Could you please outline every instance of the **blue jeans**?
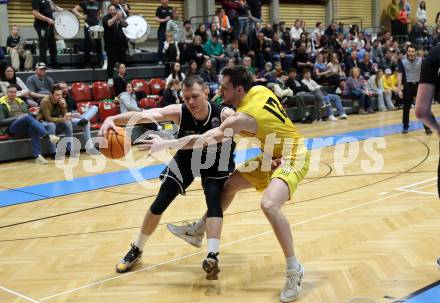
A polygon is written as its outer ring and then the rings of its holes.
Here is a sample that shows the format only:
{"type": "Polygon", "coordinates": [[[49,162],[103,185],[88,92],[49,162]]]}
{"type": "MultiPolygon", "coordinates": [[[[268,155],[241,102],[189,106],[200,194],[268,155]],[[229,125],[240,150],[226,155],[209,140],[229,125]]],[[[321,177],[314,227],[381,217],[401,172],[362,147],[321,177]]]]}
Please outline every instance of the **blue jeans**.
{"type": "Polygon", "coordinates": [[[40,138],[45,137],[51,134],[40,122],[30,115],[24,115],[13,122],[9,127],[9,133],[14,136],[21,136],[28,135],[31,137],[32,151],[33,156],[36,157],[41,154],[41,147],[40,138]]]}
{"type": "MultiPolygon", "coordinates": [[[[328,94],[324,96],[324,99],[332,104],[334,104],[337,110],[337,115],[339,116],[345,114],[345,111],[342,104],[341,100],[339,96],[335,94],[328,94]]],[[[333,115],[333,109],[331,106],[327,108],[327,114],[328,116],[333,115]]]]}
{"type": "Polygon", "coordinates": [[[371,108],[371,102],[369,96],[365,95],[365,94],[362,90],[358,88],[359,89],[354,89],[350,91],[351,95],[357,98],[358,98],[360,104],[360,108],[363,109],[367,110],[371,108]]]}
{"type": "Polygon", "coordinates": [[[282,66],[282,69],[287,72],[290,68],[292,65],[293,60],[294,58],[293,54],[285,54],[285,58],[281,58],[280,53],[273,53],[273,55],[272,56],[275,62],[277,61],[281,62],[282,66]]]}
{"type": "Polygon", "coordinates": [[[84,137],[86,144],[86,148],[91,146],[91,142],[89,142],[89,141],[91,137],[90,124],[90,120],[94,117],[95,117],[98,111],[98,107],[96,106],[92,106],[87,109],[87,111],[83,113],[80,117],[81,118],[72,118],[72,121],[71,121],[73,128],[78,127],[78,123],[81,119],[85,119],[89,121],[87,124],[82,127],[83,133],[84,133],[84,137]]]}

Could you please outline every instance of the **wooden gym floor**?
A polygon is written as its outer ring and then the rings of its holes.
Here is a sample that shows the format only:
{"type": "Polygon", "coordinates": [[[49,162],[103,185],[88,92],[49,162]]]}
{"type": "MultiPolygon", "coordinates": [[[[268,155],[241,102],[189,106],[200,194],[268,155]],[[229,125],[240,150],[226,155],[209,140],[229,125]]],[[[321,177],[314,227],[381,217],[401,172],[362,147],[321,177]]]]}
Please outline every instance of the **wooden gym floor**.
{"type": "MultiPolygon", "coordinates": [[[[134,183],[0,208],[0,302],[276,302],[284,282],[284,258],[270,226],[259,207],[260,194],[251,189],[240,193],[226,213],[221,243],[220,265],[222,270],[219,281],[206,281],[200,265],[207,248],[197,249],[172,236],[165,227],[165,223],[196,219],[204,212],[205,204],[200,182],[196,181],[185,196],[179,196],[163,216],[162,223],[146,245],[142,259],[129,274],[116,274],[114,268],[116,263],[127,251],[157,190],[134,183]]],[[[420,129],[405,135],[398,133],[383,137],[386,148],[375,147],[384,161],[383,167],[374,173],[361,168],[370,157],[365,152],[367,141],[327,147],[313,151],[314,161],[310,172],[284,210],[293,227],[296,253],[305,266],[302,295],[298,302],[323,303],[357,302],[392,302],[439,280],[440,274],[434,262],[440,255],[440,206],[436,191],[439,140],[436,135],[428,136],[420,129]],[[348,165],[334,165],[343,146],[347,155],[358,146],[359,154],[348,165]]],[[[36,165],[31,160],[1,164],[0,184],[3,190],[63,180],[64,172],[53,165],[36,165]]],[[[319,137],[398,124],[401,118],[401,111],[362,116],[350,116],[349,120],[296,126],[305,137],[319,137]]],[[[96,175],[78,167],[73,170],[74,178],[96,175]]],[[[105,173],[124,169],[117,162],[107,162],[105,173]]],[[[440,105],[433,107],[440,116],[440,105]]],[[[85,154],[79,160],[90,159],[85,154]]]]}

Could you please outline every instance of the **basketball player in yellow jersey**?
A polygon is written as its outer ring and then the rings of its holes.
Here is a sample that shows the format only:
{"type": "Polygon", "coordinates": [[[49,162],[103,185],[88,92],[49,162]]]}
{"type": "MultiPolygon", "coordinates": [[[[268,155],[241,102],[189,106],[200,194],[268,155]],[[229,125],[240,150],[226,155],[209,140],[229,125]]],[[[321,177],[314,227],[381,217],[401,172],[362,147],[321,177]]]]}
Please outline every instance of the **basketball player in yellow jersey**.
{"type": "MultiPolygon", "coordinates": [[[[260,191],[264,191],[261,203],[261,208],[271,224],[286,258],[287,270],[286,282],[279,297],[282,302],[290,302],[297,299],[301,290],[301,281],[304,271],[303,266],[299,263],[294,254],[293,241],[290,225],[286,217],[280,210],[284,203],[290,199],[298,184],[304,177],[308,170],[309,162],[309,153],[304,145],[303,137],[299,135],[293,124],[287,116],[278,99],[270,90],[262,86],[251,87],[252,78],[243,66],[235,66],[222,70],[223,78],[221,88],[221,92],[224,102],[236,108],[236,113],[224,120],[220,127],[215,128],[201,135],[194,135],[175,140],[165,140],[157,136],[145,141],[141,149],[151,148],[153,152],[169,147],[184,149],[206,146],[208,140],[220,142],[226,137],[237,134],[255,137],[260,140],[263,154],[257,158],[247,161],[249,165],[258,163],[257,168],[249,172],[241,172],[237,170],[231,175],[225,186],[222,196],[222,207],[224,211],[230,204],[238,191],[253,187],[260,191]]],[[[190,243],[201,243],[201,241],[189,241],[191,237],[203,238],[205,227],[206,214],[200,221],[186,226],[168,225],[169,229],[172,233],[190,243]]],[[[218,263],[218,245],[215,254],[209,255],[203,262],[203,267],[209,276],[213,272],[219,272],[218,263]]],[[[221,221],[215,226],[210,225],[208,238],[220,239],[221,229],[221,221]]]]}

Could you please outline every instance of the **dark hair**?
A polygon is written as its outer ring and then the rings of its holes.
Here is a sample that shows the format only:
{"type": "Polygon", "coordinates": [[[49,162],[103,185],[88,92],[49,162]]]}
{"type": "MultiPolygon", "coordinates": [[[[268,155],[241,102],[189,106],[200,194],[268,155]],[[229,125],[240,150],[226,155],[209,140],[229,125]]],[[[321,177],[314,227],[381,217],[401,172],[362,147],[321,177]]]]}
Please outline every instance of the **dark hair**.
{"type": "Polygon", "coordinates": [[[295,67],[291,67],[290,69],[289,67],[288,73],[295,72],[296,74],[297,70],[295,67]]]}
{"type": "Polygon", "coordinates": [[[406,49],[406,51],[409,51],[407,50],[411,48],[414,49],[417,53],[418,49],[417,46],[413,45],[409,45],[406,49]]]}
{"type": "Polygon", "coordinates": [[[51,91],[52,95],[55,91],[61,90],[61,91],[63,90],[59,84],[55,84],[51,87],[51,91]]]}
{"type": "Polygon", "coordinates": [[[5,67],[1,69],[0,80],[6,82],[13,84],[15,84],[17,83],[16,78],[16,72],[14,68],[10,65],[6,65],[5,67]],[[8,80],[7,78],[6,80],[6,74],[5,76],[6,70],[9,68],[11,68],[14,72],[13,78],[8,80]]]}
{"type": "Polygon", "coordinates": [[[303,74],[307,73],[307,72],[311,73],[311,69],[309,68],[304,68],[303,70],[303,74]]]}
{"type": "Polygon", "coordinates": [[[323,22],[317,22],[315,26],[315,27],[319,27],[322,23],[323,22]]]}
{"type": "Polygon", "coordinates": [[[7,90],[11,89],[12,88],[16,88],[14,89],[18,90],[18,86],[15,84],[10,84],[7,86],[7,90]]]}
{"type": "Polygon", "coordinates": [[[231,82],[234,88],[239,87],[237,86],[242,86],[245,92],[247,92],[251,89],[252,85],[252,77],[245,67],[243,66],[238,65],[238,66],[227,67],[223,69],[221,73],[224,77],[228,76],[229,78],[229,82],[231,82]]]}
{"type": "Polygon", "coordinates": [[[204,81],[200,76],[196,75],[189,75],[189,76],[185,78],[182,82],[182,87],[184,86],[190,88],[197,84],[204,88],[208,87],[207,86],[204,81]]]}
{"type": "Polygon", "coordinates": [[[420,8],[421,9],[427,10],[426,9],[426,5],[425,1],[421,1],[419,6],[420,8]],[[423,8],[422,6],[423,3],[423,8]]]}
{"type": "Polygon", "coordinates": [[[187,20],[185,21],[184,21],[183,25],[185,26],[187,24],[191,24],[191,21],[187,20]]]}
{"type": "Polygon", "coordinates": [[[171,70],[172,78],[175,79],[177,78],[178,79],[181,81],[183,80],[182,72],[181,68],[180,71],[177,73],[176,74],[175,68],[176,64],[177,64],[181,65],[180,64],[179,62],[174,62],[173,64],[172,62],[171,70]]]}

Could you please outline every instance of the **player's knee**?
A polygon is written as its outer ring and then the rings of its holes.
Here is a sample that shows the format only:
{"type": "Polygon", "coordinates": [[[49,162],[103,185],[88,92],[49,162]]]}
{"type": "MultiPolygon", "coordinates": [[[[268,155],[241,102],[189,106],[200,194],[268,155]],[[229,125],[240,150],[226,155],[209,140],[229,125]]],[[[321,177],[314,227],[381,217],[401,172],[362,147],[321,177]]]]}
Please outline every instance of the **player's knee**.
{"type": "Polygon", "coordinates": [[[153,203],[150,208],[151,213],[155,215],[162,215],[165,210],[165,208],[163,206],[153,203]]]}
{"type": "Polygon", "coordinates": [[[280,209],[279,205],[276,203],[272,201],[274,200],[267,198],[263,198],[261,204],[261,208],[265,214],[270,214],[276,212],[280,209]]]}

